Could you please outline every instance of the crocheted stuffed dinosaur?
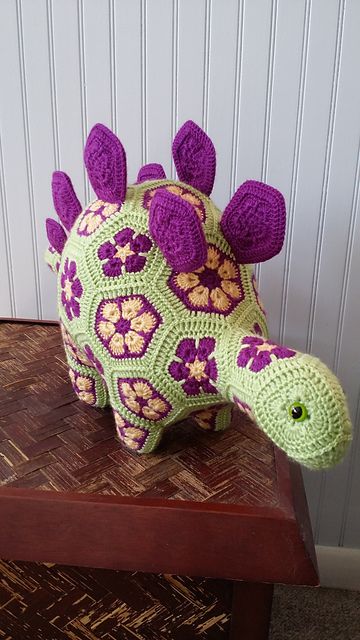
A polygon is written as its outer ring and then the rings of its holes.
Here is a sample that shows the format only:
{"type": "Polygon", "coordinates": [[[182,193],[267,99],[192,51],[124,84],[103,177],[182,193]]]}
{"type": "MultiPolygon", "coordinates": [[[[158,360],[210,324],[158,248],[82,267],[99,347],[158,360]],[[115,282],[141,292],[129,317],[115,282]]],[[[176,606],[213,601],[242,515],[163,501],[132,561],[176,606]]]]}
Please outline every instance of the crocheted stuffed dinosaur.
{"type": "Polygon", "coordinates": [[[141,168],[135,185],[127,186],[126,158],[122,144],[112,132],[100,123],[94,126],[87,140],[84,157],[89,179],[97,197],[83,211],[67,174],[54,172],[52,185],[54,204],[62,225],[49,218],[46,223],[50,245],[46,255],[47,262],[58,275],[58,302],[62,333],[74,391],[82,401],[98,407],[112,406],[119,438],[131,449],[145,453],[153,451],[158,445],[165,428],[191,415],[202,428],[215,431],[225,429],[230,423],[234,403],[257,423],[278,446],[294,459],[309,467],[320,468],[336,464],[343,456],[351,437],[351,425],[343,391],[335,376],[316,358],[277,344],[268,339],[265,313],[260,301],[250,263],[266,261],[279,252],[283,243],[285,227],[285,205],[283,197],[276,189],[256,181],[247,181],[238,188],[222,215],[210,198],[215,175],[215,152],[212,142],[195,123],[188,121],[179,130],[173,142],[173,155],[179,181],[169,180],[160,164],[148,164],[141,168]]]}

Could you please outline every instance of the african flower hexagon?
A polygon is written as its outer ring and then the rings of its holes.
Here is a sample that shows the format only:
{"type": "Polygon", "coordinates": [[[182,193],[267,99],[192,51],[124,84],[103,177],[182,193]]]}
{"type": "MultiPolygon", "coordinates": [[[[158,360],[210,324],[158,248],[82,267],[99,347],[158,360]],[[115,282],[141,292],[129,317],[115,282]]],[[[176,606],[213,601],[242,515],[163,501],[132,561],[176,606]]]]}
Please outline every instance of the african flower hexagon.
{"type": "Polygon", "coordinates": [[[182,382],[182,387],[185,393],[189,396],[197,396],[202,392],[206,393],[217,394],[217,390],[213,383],[217,380],[218,374],[216,361],[212,354],[213,354],[216,344],[214,337],[202,337],[198,342],[193,338],[185,338],[179,343],[175,353],[176,359],[171,362],[168,369],[171,376],[175,381],[182,382]]]}
{"type": "Polygon", "coordinates": [[[125,272],[132,273],[140,272],[144,267],[146,263],[147,255],[152,246],[152,242],[148,236],[144,234],[137,234],[131,227],[125,227],[119,231],[109,240],[101,244],[98,250],[98,257],[102,264],[102,271],[106,277],[117,277],[121,275],[125,272]]]}
{"type": "Polygon", "coordinates": [[[136,427],[125,420],[123,418],[117,411],[114,411],[115,420],[117,433],[120,440],[129,448],[135,451],[140,451],[144,446],[149,435],[149,431],[142,427],[136,427]]]}
{"type": "Polygon", "coordinates": [[[133,413],[137,416],[152,421],[158,421],[167,416],[171,408],[170,405],[161,393],[157,391],[153,385],[147,380],[143,378],[118,378],[118,389],[120,398],[123,404],[133,413]]]}
{"type": "Polygon", "coordinates": [[[119,210],[119,205],[117,204],[107,203],[101,200],[96,200],[81,214],[77,231],[78,235],[83,236],[88,236],[95,232],[99,228],[102,223],[119,210]]]}
{"type": "Polygon", "coordinates": [[[244,300],[244,295],[239,268],[234,261],[214,245],[209,245],[206,264],[193,272],[185,273],[173,272],[170,277],[168,283],[173,291],[186,307],[192,310],[216,313],[226,315],[230,313],[240,301],[244,300]]]}
{"type": "Polygon", "coordinates": [[[172,185],[161,185],[152,189],[147,190],[144,195],[143,202],[144,207],[149,210],[151,205],[152,200],[158,189],[164,189],[173,194],[180,197],[187,202],[191,204],[195,212],[199,218],[201,222],[204,222],[206,217],[205,208],[202,200],[191,191],[179,185],[170,184],[172,185]]]}
{"type": "Polygon", "coordinates": [[[91,376],[87,375],[80,374],[71,368],[70,367],[69,374],[73,388],[76,393],[81,400],[86,403],[91,405],[95,405],[96,401],[95,380],[91,376]]]}
{"type": "Polygon", "coordinates": [[[112,357],[120,359],[125,358],[138,358],[143,356],[156,330],[162,321],[159,314],[144,295],[129,295],[106,299],[101,302],[97,309],[95,325],[96,333],[101,342],[112,357]]]}
{"type": "Polygon", "coordinates": [[[62,274],[60,278],[61,290],[61,302],[67,316],[70,321],[74,318],[78,318],[80,315],[80,306],[79,301],[83,294],[83,288],[79,278],[77,276],[77,267],[75,261],[70,261],[66,258],[62,274]]]}
{"type": "Polygon", "coordinates": [[[262,370],[271,364],[274,359],[283,359],[292,357],[296,355],[296,351],[259,337],[251,336],[245,336],[241,341],[241,348],[237,357],[237,365],[241,368],[246,368],[256,373],[262,370]]]}

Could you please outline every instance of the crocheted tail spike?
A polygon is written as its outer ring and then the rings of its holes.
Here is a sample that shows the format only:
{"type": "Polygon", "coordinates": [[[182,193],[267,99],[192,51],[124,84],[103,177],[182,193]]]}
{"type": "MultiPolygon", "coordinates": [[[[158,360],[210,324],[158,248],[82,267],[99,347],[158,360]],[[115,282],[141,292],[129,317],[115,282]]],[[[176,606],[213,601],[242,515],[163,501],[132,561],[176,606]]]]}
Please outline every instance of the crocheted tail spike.
{"type": "Polygon", "coordinates": [[[49,242],[53,249],[60,254],[62,253],[67,237],[65,232],[62,226],[56,221],[50,218],[46,218],[46,231],[49,242]]]}
{"type": "Polygon", "coordinates": [[[55,171],[52,176],[52,195],[55,209],[63,225],[67,230],[71,229],[76,219],[83,209],[77,197],[70,178],[66,173],[59,171],[55,171]]]}
{"type": "Polygon", "coordinates": [[[213,187],[216,169],[216,154],[214,146],[211,140],[203,130],[193,121],[189,120],[178,131],[174,139],[172,147],[173,156],[179,180],[188,184],[194,187],[206,195],[210,195],[213,187]]]}
{"type": "Polygon", "coordinates": [[[224,235],[231,247],[239,263],[247,264],[267,261],[281,251],[284,239],[286,222],[286,210],[284,198],[278,190],[270,186],[260,182],[250,180],[243,183],[238,189],[227,206],[221,218],[221,228],[224,235]]]}
{"type": "Polygon", "coordinates": [[[124,202],[126,197],[127,177],[126,156],[124,148],[118,138],[105,126],[98,123],[91,130],[87,140],[84,152],[84,160],[87,170],[90,182],[98,198],[104,202],[120,204],[124,202]]]}
{"type": "Polygon", "coordinates": [[[201,222],[191,204],[180,197],[164,189],[158,189],[152,200],[150,208],[149,224],[150,232],[170,266],[178,272],[190,272],[199,268],[205,264],[207,257],[207,245],[201,222]]]}
{"type": "Polygon", "coordinates": [[[151,164],[146,164],[140,168],[137,178],[136,183],[137,184],[147,181],[156,180],[166,179],[166,175],[164,170],[161,164],[153,163],[149,163],[151,164]]]}

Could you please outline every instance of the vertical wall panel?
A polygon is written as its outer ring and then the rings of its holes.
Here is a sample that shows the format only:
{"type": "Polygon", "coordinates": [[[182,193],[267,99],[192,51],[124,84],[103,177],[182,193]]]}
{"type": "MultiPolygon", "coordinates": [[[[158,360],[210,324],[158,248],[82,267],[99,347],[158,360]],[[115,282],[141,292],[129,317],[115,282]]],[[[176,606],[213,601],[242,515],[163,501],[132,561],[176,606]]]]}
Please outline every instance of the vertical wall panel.
{"type": "Polygon", "coordinates": [[[0,4],[1,46],[0,64],[1,106],[0,116],[4,187],[6,191],[7,210],[9,229],[9,241],[11,250],[14,288],[14,313],[20,316],[36,317],[40,315],[39,294],[39,285],[36,272],[36,245],[34,236],[33,215],[31,208],[31,157],[29,157],[29,145],[27,123],[26,85],[25,70],[23,66],[22,39],[22,27],[20,17],[21,5],[13,0],[6,0],[0,4]]]}
{"type": "MultiPolygon", "coordinates": [[[[352,206],[356,165],[360,135],[360,86],[354,82],[352,70],[352,60],[360,58],[360,42],[356,25],[360,25],[360,6],[353,4],[344,16],[344,29],[338,83],[338,92],[333,133],[333,144],[329,169],[328,186],[324,189],[326,196],[326,212],[323,229],[322,247],[319,263],[319,267],[312,347],[314,352],[331,366],[337,366],[337,351],[341,337],[341,329],[340,320],[346,292],[345,271],[355,212],[352,206]]],[[[319,506],[319,535],[323,544],[338,545],[342,520],[341,496],[348,473],[348,459],[346,463],[328,473],[323,479],[321,502],[319,506]]],[[[345,378],[341,381],[347,385],[350,381],[345,378]]],[[[360,289],[356,298],[360,300],[360,289]]],[[[357,387],[360,380],[358,376],[357,387]]]]}
{"type": "Polygon", "coordinates": [[[252,0],[244,3],[244,17],[240,90],[237,108],[239,112],[239,132],[237,144],[237,167],[236,184],[240,184],[248,178],[260,179],[262,166],[264,124],[265,120],[266,99],[269,56],[271,10],[272,3],[267,0],[252,0]]]}
{"type": "Polygon", "coordinates": [[[357,0],[196,0],[12,0],[1,0],[0,5],[0,175],[0,315],[55,318],[55,279],[42,261],[46,243],[44,219],[54,214],[50,188],[51,173],[56,167],[68,172],[83,203],[92,193],[83,167],[83,147],[90,127],[99,120],[114,129],[126,147],[129,181],[133,181],[142,162],[161,162],[169,176],[175,175],[170,146],[176,129],[187,119],[193,119],[207,129],[217,149],[217,173],[213,198],[222,209],[240,183],[249,178],[265,180],[285,193],[288,211],[287,235],[283,252],[273,260],[257,267],[262,295],[268,310],[271,335],[276,339],[316,354],[336,370],[346,391],[355,428],[353,448],[342,465],[327,473],[304,473],[315,534],[320,544],[360,546],[360,340],[360,261],[360,88],[356,81],[360,47],[359,32],[360,8],[357,0]]]}
{"type": "Polygon", "coordinates": [[[144,45],[141,40],[143,31],[145,34],[145,0],[117,0],[115,4],[115,72],[116,90],[115,94],[116,102],[116,130],[126,150],[128,166],[128,176],[130,181],[134,182],[138,171],[143,161],[143,142],[142,137],[145,118],[145,114],[142,114],[142,82],[145,81],[146,67],[142,65],[141,56],[144,45]]]}
{"type": "Polygon", "coordinates": [[[278,256],[268,262],[261,270],[261,292],[269,317],[269,328],[272,335],[279,340],[282,306],[282,295],[285,273],[288,269],[290,254],[288,243],[289,234],[294,216],[294,207],[298,170],[298,154],[302,116],[303,81],[305,74],[307,37],[309,25],[309,8],[306,1],[291,4],[283,0],[278,4],[276,42],[274,64],[274,72],[267,175],[264,179],[282,192],[285,198],[287,209],[287,235],[284,248],[278,256]]]}
{"type": "Polygon", "coordinates": [[[11,280],[12,276],[12,257],[10,251],[8,225],[8,220],[7,203],[4,179],[3,160],[2,156],[1,139],[0,140],[0,226],[0,272],[2,276],[0,279],[0,289],[1,311],[2,315],[6,317],[12,317],[14,314],[14,301],[13,284],[11,280]]]}
{"type": "Polygon", "coordinates": [[[51,100],[52,102],[48,54],[49,41],[47,27],[47,9],[46,0],[35,3],[22,2],[22,18],[24,37],[24,56],[25,64],[30,145],[31,149],[31,159],[33,194],[33,201],[37,243],[36,248],[36,258],[40,275],[41,311],[43,318],[56,318],[56,278],[44,261],[44,248],[47,244],[45,221],[47,217],[56,217],[53,207],[51,195],[51,173],[56,161],[54,143],[51,100]]]}
{"type": "Polygon", "coordinates": [[[203,97],[204,63],[205,21],[206,0],[200,0],[195,3],[191,0],[178,0],[178,33],[177,52],[178,58],[177,63],[176,114],[176,128],[180,126],[187,120],[191,119],[201,126],[203,114],[203,97]]]}
{"type": "Polygon", "coordinates": [[[83,162],[83,150],[85,139],[87,102],[86,104],[85,78],[80,66],[83,60],[79,30],[81,23],[82,4],[81,0],[52,0],[52,22],[54,51],[56,98],[56,106],[60,155],[60,168],[70,175],[79,199],[84,205],[86,198],[85,187],[87,183],[83,162]]]}
{"type": "Polygon", "coordinates": [[[87,110],[86,115],[86,129],[90,130],[92,126],[98,122],[102,123],[109,127],[115,127],[115,122],[112,121],[111,87],[111,74],[112,70],[111,51],[113,44],[111,34],[113,13],[109,10],[111,5],[108,0],[86,0],[83,5],[83,36],[86,95],[87,110]]]}
{"type": "Polygon", "coordinates": [[[235,88],[235,77],[238,70],[237,61],[237,47],[238,37],[241,27],[242,4],[234,0],[224,3],[220,0],[213,0],[211,7],[208,95],[206,97],[208,103],[206,107],[208,132],[214,143],[217,155],[217,167],[215,187],[212,195],[217,205],[223,210],[229,200],[231,175],[235,88]]]}
{"type": "Polygon", "coordinates": [[[147,120],[146,129],[147,138],[145,162],[158,162],[162,164],[167,175],[171,174],[172,168],[171,149],[172,127],[172,75],[173,55],[172,36],[173,14],[173,4],[166,0],[153,0],[147,3],[146,24],[146,116],[147,120]]]}

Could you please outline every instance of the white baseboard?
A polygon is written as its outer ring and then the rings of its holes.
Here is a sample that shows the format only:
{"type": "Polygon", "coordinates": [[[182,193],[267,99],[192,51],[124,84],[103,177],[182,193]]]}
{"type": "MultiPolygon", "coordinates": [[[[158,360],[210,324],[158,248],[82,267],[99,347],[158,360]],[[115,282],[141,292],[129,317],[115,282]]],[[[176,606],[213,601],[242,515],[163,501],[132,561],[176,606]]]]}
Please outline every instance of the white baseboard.
{"type": "Polygon", "coordinates": [[[319,568],[321,586],[333,588],[352,590],[360,590],[360,549],[355,549],[340,547],[331,547],[316,545],[316,551],[319,568]]]}

